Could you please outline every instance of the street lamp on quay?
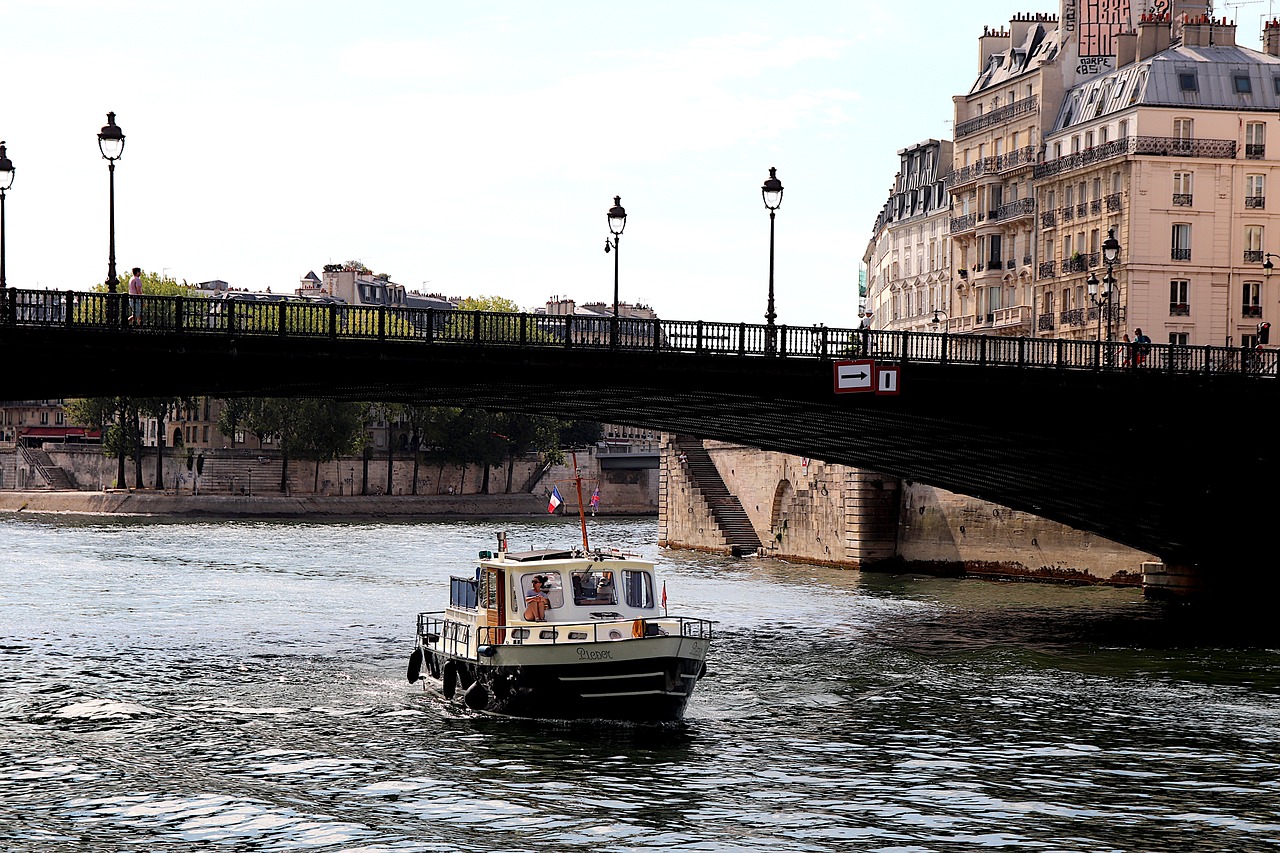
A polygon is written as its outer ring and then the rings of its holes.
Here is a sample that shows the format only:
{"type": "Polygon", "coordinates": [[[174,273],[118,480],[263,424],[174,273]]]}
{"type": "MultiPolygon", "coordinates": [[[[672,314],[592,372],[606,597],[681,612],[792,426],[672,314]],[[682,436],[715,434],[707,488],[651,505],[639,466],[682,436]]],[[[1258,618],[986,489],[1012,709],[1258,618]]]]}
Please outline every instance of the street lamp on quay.
{"type": "MultiPolygon", "coordinates": [[[[1106,313],[1107,323],[1107,331],[1106,342],[1111,342],[1113,338],[1113,307],[1119,300],[1119,295],[1114,274],[1114,267],[1118,262],[1120,254],[1120,243],[1116,240],[1114,229],[1108,229],[1108,238],[1102,243],[1102,257],[1107,270],[1101,282],[1106,285],[1105,292],[1099,293],[1099,281],[1095,273],[1091,272],[1086,282],[1090,300],[1098,309],[1098,338],[1102,341],[1102,315],[1106,313]]],[[[1107,357],[1109,364],[1112,359],[1112,353],[1108,348],[1107,357]]]]}
{"type": "Polygon", "coordinates": [[[612,242],[606,237],[605,253],[614,252],[614,287],[613,314],[611,328],[611,346],[617,346],[619,307],[619,249],[620,237],[625,228],[627,216],[625,209],[621,205],[619,196],[615,196],[614,205],[607,213],[608,226],[613,238],[612,242]]]}
{"type": "Polygon", "coordinates": [[[120,313],[116,295],[119,283],[116,268],[115,240],[114,191],[114,179],[115,163],[122,155],[125,139],[122,129],[115,123],[115,112],[107,112],[107,123],[98,134],[98,141],[101,154],[109,163],[109,261],[108,276],[106,282],[108,290],[108,324],[113,327],[117,325],[120,313]]]}
{"type": "Polygon", "coordinates": [[[761,191],[764,204],[769,213],[770,221],[770,236],[768,297],[766,318],[766,354],[773,355],[776,351],[776,316],[774,294],[774,269],[775,223],[776,212],[782,201],[784,189],[782,184],[776,176],[776,167],[770,167],[768,179],[763,183],[761,191]]]}
{"type": "MultiPolygon", "coordinates": [[[[5,230],[4,203],[7,191],[13,184],[15,171],[12,161],[7,157],[5,141],[0,141],[0,291],[4,291],[6,287],[5,256],[5,230]]],[[[3,293],[0,293],[0,311],[4,309],[3,293]]]]}

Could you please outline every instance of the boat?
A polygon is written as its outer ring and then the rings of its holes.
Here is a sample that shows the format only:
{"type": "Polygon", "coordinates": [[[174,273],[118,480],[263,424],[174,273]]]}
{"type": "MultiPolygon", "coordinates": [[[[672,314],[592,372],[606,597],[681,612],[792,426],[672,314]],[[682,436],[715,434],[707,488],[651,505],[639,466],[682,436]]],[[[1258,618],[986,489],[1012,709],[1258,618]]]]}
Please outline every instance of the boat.
{"type": "Polygon", "coordinates": [[[592,719],[644,722],[680,721],[699,680],[704,676],[714,621],[667,613],[665,583],[660,587],[653,562],[617,549],[589,550],[584,519],[582,548],[510,551],[505,533],[498,533],[497,551],[480,551],[474,577],[451,577],[448,608],[418,615],[415,648],[409,659],[408,682],[437,683],[446,700],[459,700],[475,712],[526,718],[571,720],[592,719]]]}

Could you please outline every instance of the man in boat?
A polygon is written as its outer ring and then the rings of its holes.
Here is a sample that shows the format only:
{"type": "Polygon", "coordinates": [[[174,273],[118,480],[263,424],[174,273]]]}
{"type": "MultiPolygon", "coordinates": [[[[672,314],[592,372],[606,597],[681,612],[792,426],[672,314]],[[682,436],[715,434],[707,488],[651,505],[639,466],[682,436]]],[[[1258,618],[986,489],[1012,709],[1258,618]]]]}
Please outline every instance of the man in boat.
{"type": "Polygon", "coordinates": [[[532,583],[532,591],[525,595],[526,607],[523,615],[527,621],[546,621],[545,615],[550,600],[543,591],[543,586],[546,580],[545,576],[534,576],[532,583]]]}

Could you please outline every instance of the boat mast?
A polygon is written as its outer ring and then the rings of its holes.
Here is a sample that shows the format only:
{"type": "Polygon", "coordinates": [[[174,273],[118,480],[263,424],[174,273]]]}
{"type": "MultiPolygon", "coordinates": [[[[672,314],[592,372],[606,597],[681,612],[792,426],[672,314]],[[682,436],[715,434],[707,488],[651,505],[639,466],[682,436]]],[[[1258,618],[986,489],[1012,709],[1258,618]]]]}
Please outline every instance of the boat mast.
{"type": "Polygon", "coordinates": [[[580,472],[579,471],[576,459],[576,452],[571,452],[574,476],[577,492],[577,498],[583,546],[584,552],[589,552],[589,548],[582,493],[580,472]]]}

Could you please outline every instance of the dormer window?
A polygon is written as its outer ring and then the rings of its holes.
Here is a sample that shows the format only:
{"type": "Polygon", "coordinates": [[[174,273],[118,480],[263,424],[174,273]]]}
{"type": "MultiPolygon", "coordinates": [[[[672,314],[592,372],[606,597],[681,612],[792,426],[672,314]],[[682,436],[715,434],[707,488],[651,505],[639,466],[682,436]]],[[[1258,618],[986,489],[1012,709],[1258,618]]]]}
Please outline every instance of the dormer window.
{"type": "Polygon", "coordinates": [[[1186,92],[1198,92],[1198,82],[1196,74],[1193,71],[1188,73],[1179,73],[1179,86],[1181,91],[1186,92]]]}
{"type": "Polygon", "coordinates": [[[1251,81],[1249,77],[1244,75],[1235,75],[1233,78],[1235,92],[1239,94],[1251,94],[1251,81]]]}

